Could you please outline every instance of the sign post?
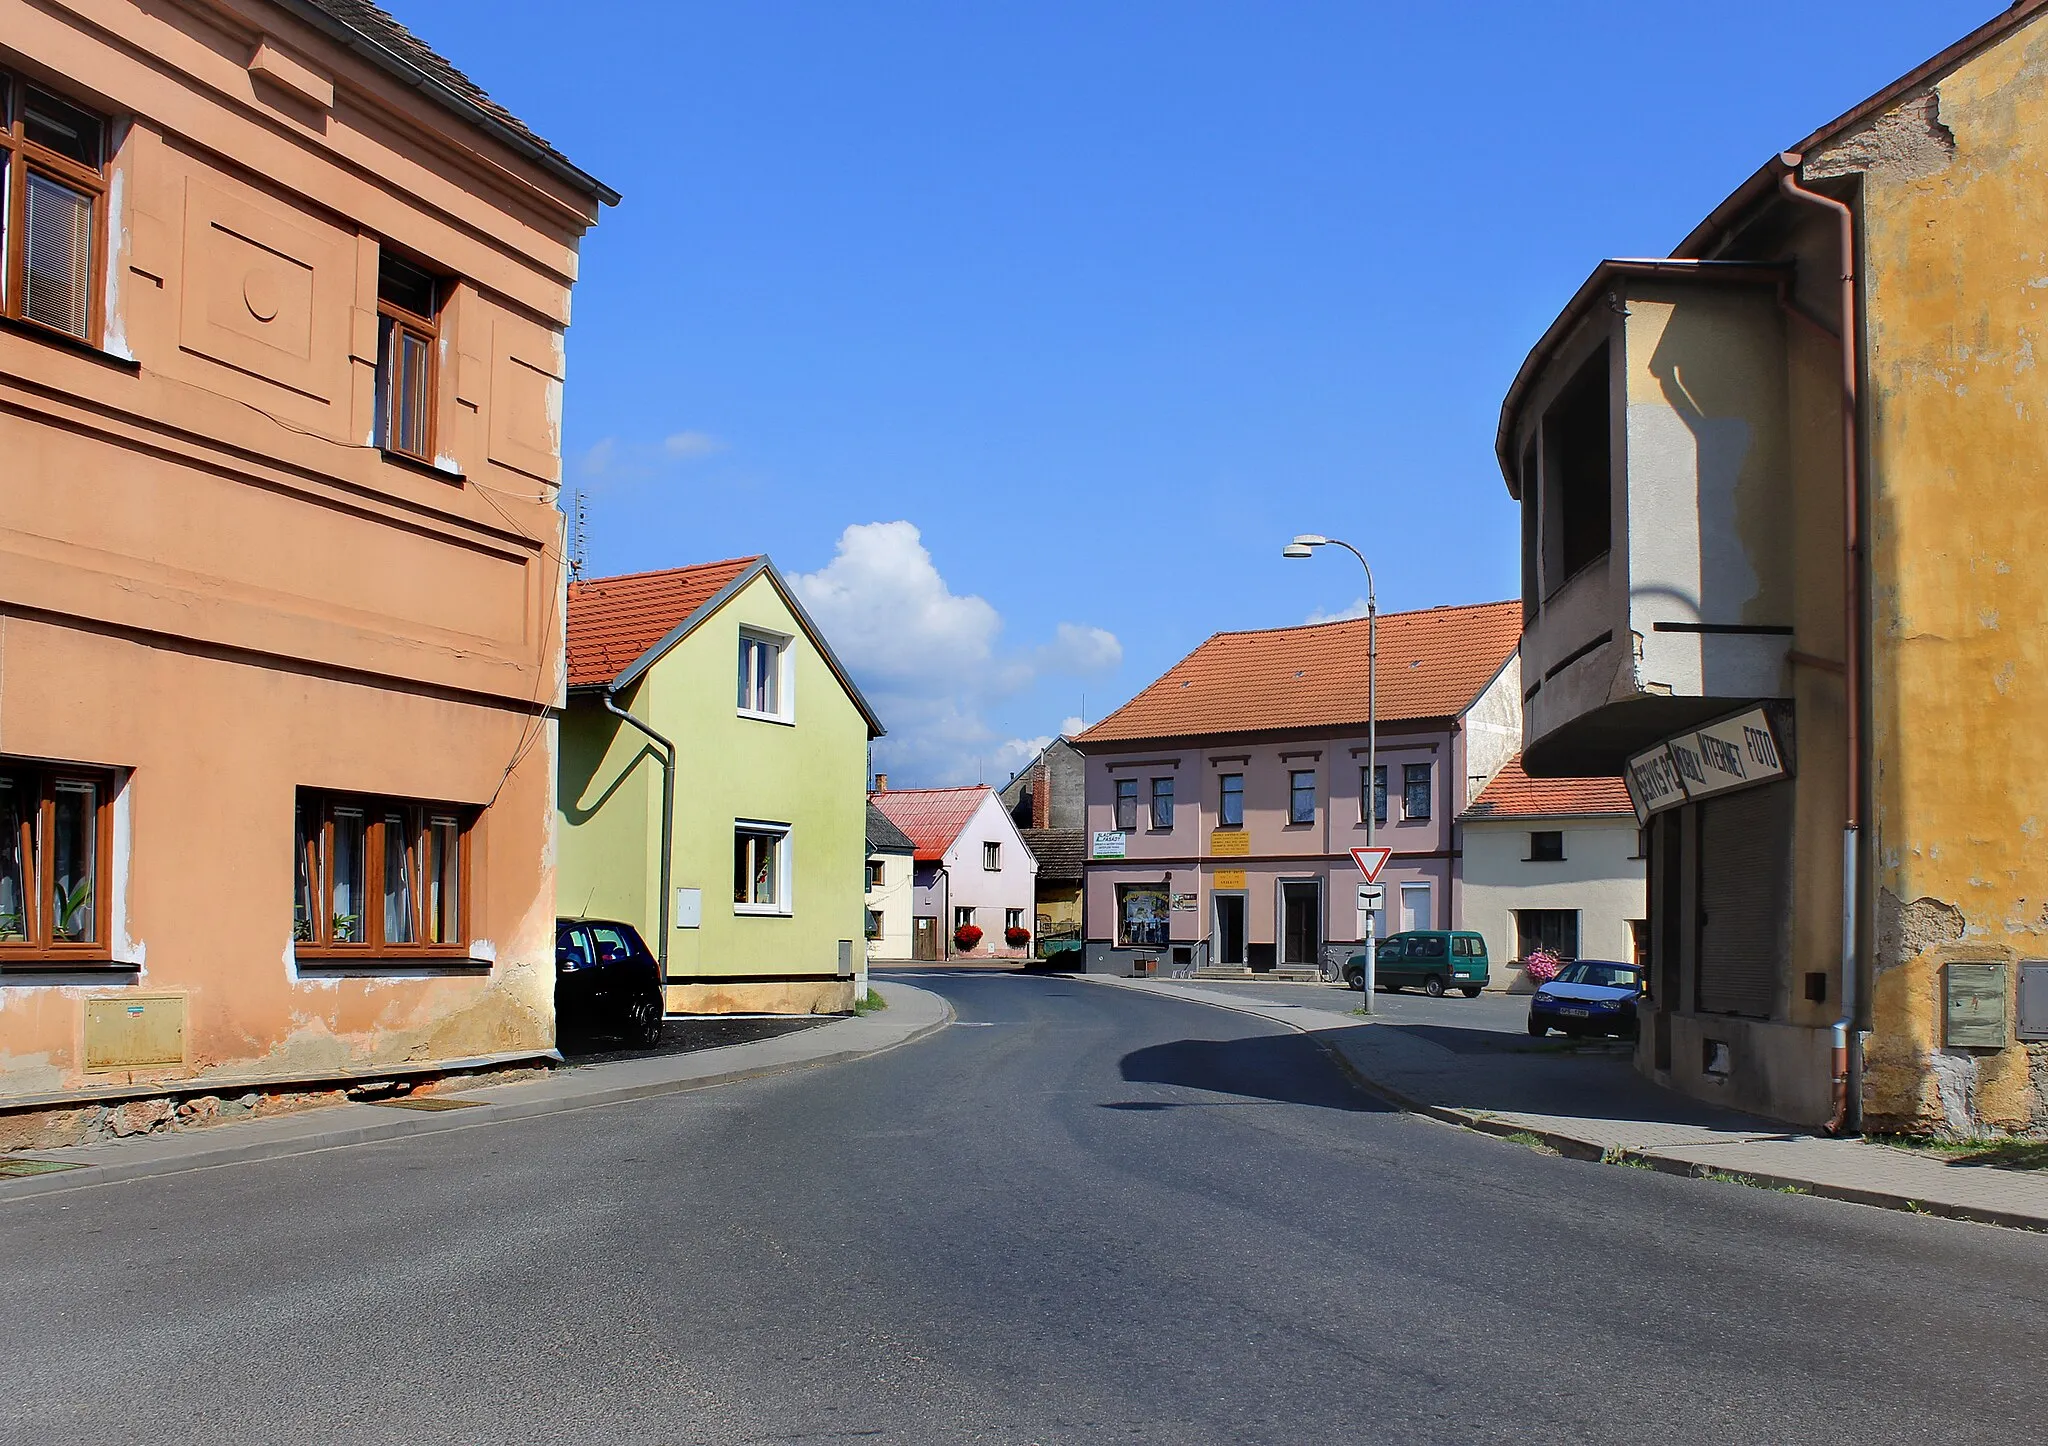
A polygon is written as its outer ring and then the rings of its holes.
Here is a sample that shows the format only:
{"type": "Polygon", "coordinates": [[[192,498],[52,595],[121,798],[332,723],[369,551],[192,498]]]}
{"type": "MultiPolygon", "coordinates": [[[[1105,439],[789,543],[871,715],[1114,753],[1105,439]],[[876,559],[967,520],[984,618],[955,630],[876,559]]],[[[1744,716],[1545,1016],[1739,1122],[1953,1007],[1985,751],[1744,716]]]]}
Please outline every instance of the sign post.
{"type": "Polygon", "coordinates": [[[1372,999],[1376,986],[1377,910],[1383,902],[1384,894],[1377,881],[1393,852],[1390,848],[1378,846],[1353,847],[1349,852],[1365,881],[1358,887],[1358,906],[1365,915],[1365,968],[1362,982],[1366,1013],[1372,1013],[1372,999]]]}

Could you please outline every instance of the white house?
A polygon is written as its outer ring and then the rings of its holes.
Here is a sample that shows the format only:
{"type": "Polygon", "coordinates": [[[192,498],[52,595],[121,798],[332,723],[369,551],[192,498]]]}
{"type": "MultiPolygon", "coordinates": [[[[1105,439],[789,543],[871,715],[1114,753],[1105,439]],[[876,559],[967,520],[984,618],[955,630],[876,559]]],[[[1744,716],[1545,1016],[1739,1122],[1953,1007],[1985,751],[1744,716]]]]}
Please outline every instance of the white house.
{"type": "Polygon", "coordinates": [[[905,961],[913,958],[913,880],[915,847],[911,839],[871,801],[867,804],[866,921],[867,954],[871,961],[905,961]]]}
{"type": "Polygon", "coordinates": [[[1492,778],[1460,819],[1464,831],[1462,927],[1483,933],[1492,963],[1492,988],[1528,987],[1519,960],[1539,944],[1564,957],[1636,961],[1647,957],[1645,870],[1636,815],[1620,778],[1530,778],[1517,755],[1492,778]]]}
{"type": "Polygon", "coordinates": [[[1029,957],[1038,863],[995,791],[985,786],[923,790],[876,790],[869,800],[914,842],[912,958],[927,960],[951,957],[1029,957]],[[970,950],[955,943],[961,929],[972,925],[981,935],[970,950]],[[1010,928],[1026,931],[1022,944],[1010,944],[1005,935],[1010,928]]]}

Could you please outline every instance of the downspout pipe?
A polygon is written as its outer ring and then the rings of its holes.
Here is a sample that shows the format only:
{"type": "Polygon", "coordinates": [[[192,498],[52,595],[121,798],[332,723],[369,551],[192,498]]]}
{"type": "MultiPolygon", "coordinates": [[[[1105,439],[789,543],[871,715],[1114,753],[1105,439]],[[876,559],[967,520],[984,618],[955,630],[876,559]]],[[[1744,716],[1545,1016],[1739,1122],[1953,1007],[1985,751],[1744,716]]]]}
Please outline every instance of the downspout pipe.
{"type": "Polygon", "coordinates": [[[1846,789],[1842,865],[1840,1016],[1832,1026],[1833,1110],[1828,1129],[1840,1135],[1856,1129],[1858,1112],[1851,1090],[1851,1050],[1857,1001],[1858,885],[1861,873],[1861,803],[1864,783],[1861,717],[1863,636],[1860,583],[1861,538],[1858,337],[1854,213],[1848,204],[1802,187],[1797,176],[1804,157],[1788,151],[1778,158],[1787,169],[1780,179],[1781,193],[1796,202],[1819,207],[1833,214],[1839,227],[1840,281],[1841,437],[1843,509],[1844,586],[1843,591],[1844,645],[1843,671],[1846,749],[1846,789]]]}
{"type": "Polygon", "coordinates": [[[659,863],[660,891],[658,910],[660,935],[656,952],[664,988],[669,980],[668,968],[672,882],[673,825],[676,771],[676,746],[617,702],[613,688],[607,687],[601,695],[606,711],[638,730],[654,742],[661,754],[663,771],[662,819],[659,863]]]}

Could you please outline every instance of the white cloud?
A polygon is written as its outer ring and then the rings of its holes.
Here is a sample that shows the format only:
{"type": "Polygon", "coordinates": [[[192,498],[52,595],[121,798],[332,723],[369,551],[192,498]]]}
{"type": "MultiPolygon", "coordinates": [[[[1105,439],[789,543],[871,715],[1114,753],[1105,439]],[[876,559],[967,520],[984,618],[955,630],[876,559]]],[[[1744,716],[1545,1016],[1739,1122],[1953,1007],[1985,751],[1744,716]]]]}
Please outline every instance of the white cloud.
{"type": "Polygon", "coordinates": [[[852,525],[842,531],[833,559],[816,572],[793,575],[789,581],[890,731],[876,746],[876,759],[908,786],[983,781],[999,786],[1049,738],[1001,740],[984,718],[989,705],[1028,690],[1043,676],[1100,672],[1121,662],[1121,644],[1101,628],[1062,622],[1051,641],[1017,655],[998,650],[1004,622],[996,608],[979,595],[955,593],[939,570],[914,524],[895,521],[852,525]]]}
{"type": "Polygon", "coordinates": [[[610,470],[617,447],[616,437],[605,437],[588,448],[577,461],[576,468],[580,475],[593,478],[602,477],[610,470]]]}
{"type": "Polygon", "coordinates": [[[674,433],[665,438],[662,444],[662,450],[670,459],[691,460],[711,455],[724,449],[724,442],[706,432],[692,430],[674,433]]]}
{"type": "Polygon", "coordinates": [[[1332,612],[1314,611],[1304,620],[1309,624],[1364,618],[1367,614],[1368,605],[1366,597],[1358,597],[1353,603],[1342,609],[1332,612]]]}

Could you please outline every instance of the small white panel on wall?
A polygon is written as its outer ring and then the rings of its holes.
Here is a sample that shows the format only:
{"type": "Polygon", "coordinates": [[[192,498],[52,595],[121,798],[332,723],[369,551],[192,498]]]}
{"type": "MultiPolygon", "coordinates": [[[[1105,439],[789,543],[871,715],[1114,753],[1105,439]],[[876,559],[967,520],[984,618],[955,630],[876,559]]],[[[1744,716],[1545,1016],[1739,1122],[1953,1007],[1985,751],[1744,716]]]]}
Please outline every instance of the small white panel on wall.
{"type": "Polygon", "coordinates": [[[678,887],[675,892],[674,927],[681,929],[694,929],[701,927],[702,893],[699,887],[678,887]]]}

